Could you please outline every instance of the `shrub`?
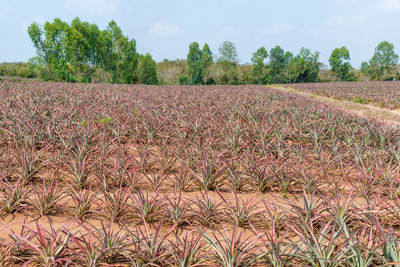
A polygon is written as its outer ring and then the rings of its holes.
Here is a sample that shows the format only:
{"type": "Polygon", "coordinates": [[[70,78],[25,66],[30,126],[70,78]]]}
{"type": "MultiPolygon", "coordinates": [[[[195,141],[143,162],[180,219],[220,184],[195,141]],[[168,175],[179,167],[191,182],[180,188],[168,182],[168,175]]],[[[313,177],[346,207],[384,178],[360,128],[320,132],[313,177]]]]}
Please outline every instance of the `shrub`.
{"type": "Polygon", "coordinates": [[[179,76],[179,84],[182,85],[188,85],[189,83],[189,77],[186,75],[181,75],[183,76],[179,76]]]}

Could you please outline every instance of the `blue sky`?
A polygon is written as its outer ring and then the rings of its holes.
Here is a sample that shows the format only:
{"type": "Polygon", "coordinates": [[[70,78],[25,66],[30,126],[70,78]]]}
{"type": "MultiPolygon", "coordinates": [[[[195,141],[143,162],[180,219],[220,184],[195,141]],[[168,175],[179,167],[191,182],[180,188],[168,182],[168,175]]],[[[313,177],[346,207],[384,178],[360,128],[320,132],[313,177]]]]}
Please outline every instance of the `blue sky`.
{"type": "Polygon", "coordinates": [[[0,61],[25,61],[34,56],[35,51],[26,32],[28,25],[34,21],[41,23],[58,17],[69,23],[76,15],[82,20],[98,24],[103,30],[112,18],[116,21],[125,34],[136,39],[139,53],[151,53],[156,60],[185,58],[191,41],[198,41],[201,45],[205,42],[209,43],[213,53],[217,53],[219,45],[225,40],[230,40],[236,45],[241,63],[249,62],[254,51],[263,45],[268,49],[276,45],[297,54],[302,46],[321,52],[320,60],[326,64],[333,49],[344,45],[349,48],[353,66],[358,67],[362,61],[370,59],[374,49],[380,41],[387,40],[395,44],[396,52],[400,54],[400,0],[228,0],[35,0],[0,0],[0,61]]]}

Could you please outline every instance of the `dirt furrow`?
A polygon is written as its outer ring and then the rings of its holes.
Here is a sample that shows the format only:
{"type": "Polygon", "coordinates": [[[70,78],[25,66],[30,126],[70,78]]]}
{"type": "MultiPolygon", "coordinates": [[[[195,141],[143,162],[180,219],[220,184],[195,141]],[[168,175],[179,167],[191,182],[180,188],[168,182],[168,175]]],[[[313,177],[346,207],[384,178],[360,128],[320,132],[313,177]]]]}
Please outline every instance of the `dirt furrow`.
{"type": "Polygon", "coordinates": [[[270,88],[281,91],[295,94],[303,96],[312,98],[316,100],[335,107],[358,114],[372,119],[376,119],[390,123],[400,125],[400,110],[392,110],[384,108],[380,108],[370,104],[366,104],[356,103],[350,101],[344,100],[339,100],[327,97],[322,96],[318,96],[310,93],[297,90],[297,89],[281,87],[272,86],[268,88],[270,88]]]}

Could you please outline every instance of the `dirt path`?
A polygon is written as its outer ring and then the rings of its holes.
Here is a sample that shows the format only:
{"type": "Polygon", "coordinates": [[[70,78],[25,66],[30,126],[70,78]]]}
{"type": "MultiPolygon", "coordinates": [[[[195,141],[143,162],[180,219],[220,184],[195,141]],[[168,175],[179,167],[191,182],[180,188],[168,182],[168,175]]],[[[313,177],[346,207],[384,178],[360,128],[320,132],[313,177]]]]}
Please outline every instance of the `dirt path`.
{"type": "Polygon", "coordinates": [[[310,93],[300,91],[292,88],[276,87],[268,87],[273,89],[285,92],[293,93],[299,95],[307,97],[311,97],[316,100],[339,108],[361,115],[391,123],[395,124],[400,125],[400,110],[391,110],[383,108],[380,108],[370,104],[365,104],[355,103],[350,101],[344,100],[339,100],[327,97],[314,95],[310,93]]]}

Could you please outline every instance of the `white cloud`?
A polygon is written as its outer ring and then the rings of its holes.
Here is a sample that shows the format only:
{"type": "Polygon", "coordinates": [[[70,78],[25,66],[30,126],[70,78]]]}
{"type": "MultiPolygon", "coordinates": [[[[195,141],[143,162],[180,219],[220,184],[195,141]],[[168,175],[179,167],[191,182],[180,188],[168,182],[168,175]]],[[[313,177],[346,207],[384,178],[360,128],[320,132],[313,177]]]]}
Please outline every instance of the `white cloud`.
{"type": "Polygon", "coordinates": [[[278,24],[280,25],[275,25],[271,27],[266,28],[258,30],[257,33],[260,34],[265,35],[272,34],[276,34],[290,32],[294,30],[294,28],[292,25],[288,24],[278,24]]]}
{"type": "Polygon", "coordinates": [[[164,37],[168,37],[177,36],[181,34],[181,29],[179,25],[177,24],[173,24],[169,23],[166,19],[162,18],[158,20],[152,25],[150,27],[147,31],[148,34],[153,36],[164,37]]]}
{"type": "Polygon", "coordinates": [[[100,16],[102,15],[113,14],[118,11],[118,5],[116,1],[114,0],[67,0],[65,4],[65,8],[71,13],[87,13],[91,15],[95,15],[100,16]]]}
{"type": "Polygon", "coordinates": [[[384,12],[395,13],[400,11],[400,0],[379,0],[378,3],[378,8],[384,12]]]}

